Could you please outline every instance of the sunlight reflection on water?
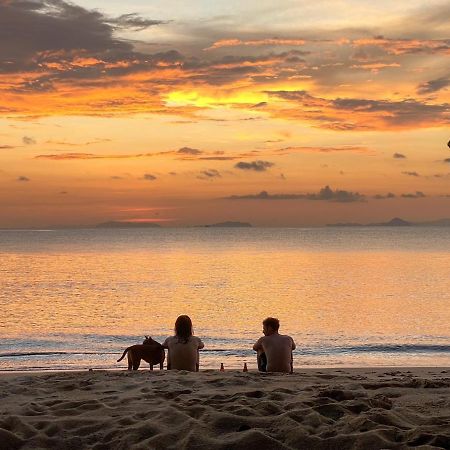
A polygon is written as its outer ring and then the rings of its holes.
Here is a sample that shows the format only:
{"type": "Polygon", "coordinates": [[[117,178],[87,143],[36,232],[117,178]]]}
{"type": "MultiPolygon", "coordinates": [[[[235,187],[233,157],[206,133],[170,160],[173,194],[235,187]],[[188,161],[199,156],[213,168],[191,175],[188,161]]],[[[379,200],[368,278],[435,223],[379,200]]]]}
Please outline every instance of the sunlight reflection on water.
{"type": "Polygon", "coordinates": [[[261,320],[270,314],[279,317],[283,331],[293,336],[299,346],[295,356],[297,365],[449,365],[450,321],[450,230],[441,228],[411,229],[381,229],[252,229],[98,230],[69,230],[48,232],[0,231],[0,306],[3,313],[0,323],[0,369],[39,367],[54,368],[115,367],[116,354],[129,345],[140,342],[144,333],[162,339],[171,333],[176,316],[185,313],[192,317],[196,334],[204,338],[207,348],[202,357],[203,367],[214,367],[225,359],[228,367],[239,367],[244,360],[253,363],[254,356],[249,348],[261,333],[261,320]],[[26,352],[40,354],[6,356],[26,352]]]}

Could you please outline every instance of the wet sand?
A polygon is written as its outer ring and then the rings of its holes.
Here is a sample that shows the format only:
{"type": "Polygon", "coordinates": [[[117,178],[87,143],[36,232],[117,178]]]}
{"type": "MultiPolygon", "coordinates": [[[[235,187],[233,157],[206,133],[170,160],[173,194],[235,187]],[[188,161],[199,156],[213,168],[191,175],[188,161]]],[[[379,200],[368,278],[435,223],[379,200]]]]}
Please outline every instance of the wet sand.
{"type": "Polygon", "coordinates": [[[141,370],[137,372],[115,371],[98,371],[0,375],[0,449],[35,449],[39,448],[76,449],[90,448],[97,449],[246,449],[421,449],[450,448],[450,368],[365,368],[361,369],[299,369],[292,375],[208,371],[196,373],[141,370]]]}

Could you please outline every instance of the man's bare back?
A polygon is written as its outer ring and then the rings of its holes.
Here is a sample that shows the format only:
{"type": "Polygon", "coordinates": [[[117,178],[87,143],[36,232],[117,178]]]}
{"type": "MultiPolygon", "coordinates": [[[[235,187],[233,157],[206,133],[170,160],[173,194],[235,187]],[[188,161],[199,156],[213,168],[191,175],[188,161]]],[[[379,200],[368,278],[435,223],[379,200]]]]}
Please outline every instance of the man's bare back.
{"type": "Polygon", "coordinates": [[[292,352],[296,347],[292,337],[285,335],[278,334],[278,321],[274,322],[269,322],[273,318],[268,318],[263,323],[264,326],[263,331],[265,335],[258,340],[253,347],[254,350],[258,352],[258,354],[265,353],[267,361],[266,371],[271,372],[282,372],[291,373],[293,369],[292,360],[292,352]],[[269,325],[264,324],[268,321],[269,325]]]}

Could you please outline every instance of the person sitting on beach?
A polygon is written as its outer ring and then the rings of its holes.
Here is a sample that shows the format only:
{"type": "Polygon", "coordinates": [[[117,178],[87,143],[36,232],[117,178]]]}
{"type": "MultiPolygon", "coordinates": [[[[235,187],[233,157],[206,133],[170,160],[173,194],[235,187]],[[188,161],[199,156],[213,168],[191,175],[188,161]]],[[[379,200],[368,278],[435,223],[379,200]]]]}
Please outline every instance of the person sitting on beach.
{"type": "Polygon", "coordinates": [[[199,350],[203,348],[204,344],[200,338],[193,336],[192,322],[189,316],[185,315],[180,315],[175,322],[175,336],[169,337],[162,343],[163,347],[168,349],[167,369],[169,370],[173,369],[177,370],[198,371],[199,369],[199,350]]]}
{"type": "Polygon", "coordinates": [[[270,317],[263,320],[263,330],[264,336],[258,339],[253,348],[257,353],[258,369],[263,372],[278,372],[293,373],[293,364],[292,351],[297,347],[291,337],[286,335],[281,335],[278,333],[279,327],[279,320],[275,318],[270,317]]]}

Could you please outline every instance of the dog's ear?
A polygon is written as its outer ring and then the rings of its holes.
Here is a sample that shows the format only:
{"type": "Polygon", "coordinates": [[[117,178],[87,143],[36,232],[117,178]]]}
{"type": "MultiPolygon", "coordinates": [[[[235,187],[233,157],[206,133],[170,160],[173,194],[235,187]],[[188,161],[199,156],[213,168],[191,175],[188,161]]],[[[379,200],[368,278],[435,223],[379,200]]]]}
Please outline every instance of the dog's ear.
{"type": "Polygon", "coordinates": [[[145,338],[148,339],[149,339],[149,336],[145,335],[145,338]]]}

